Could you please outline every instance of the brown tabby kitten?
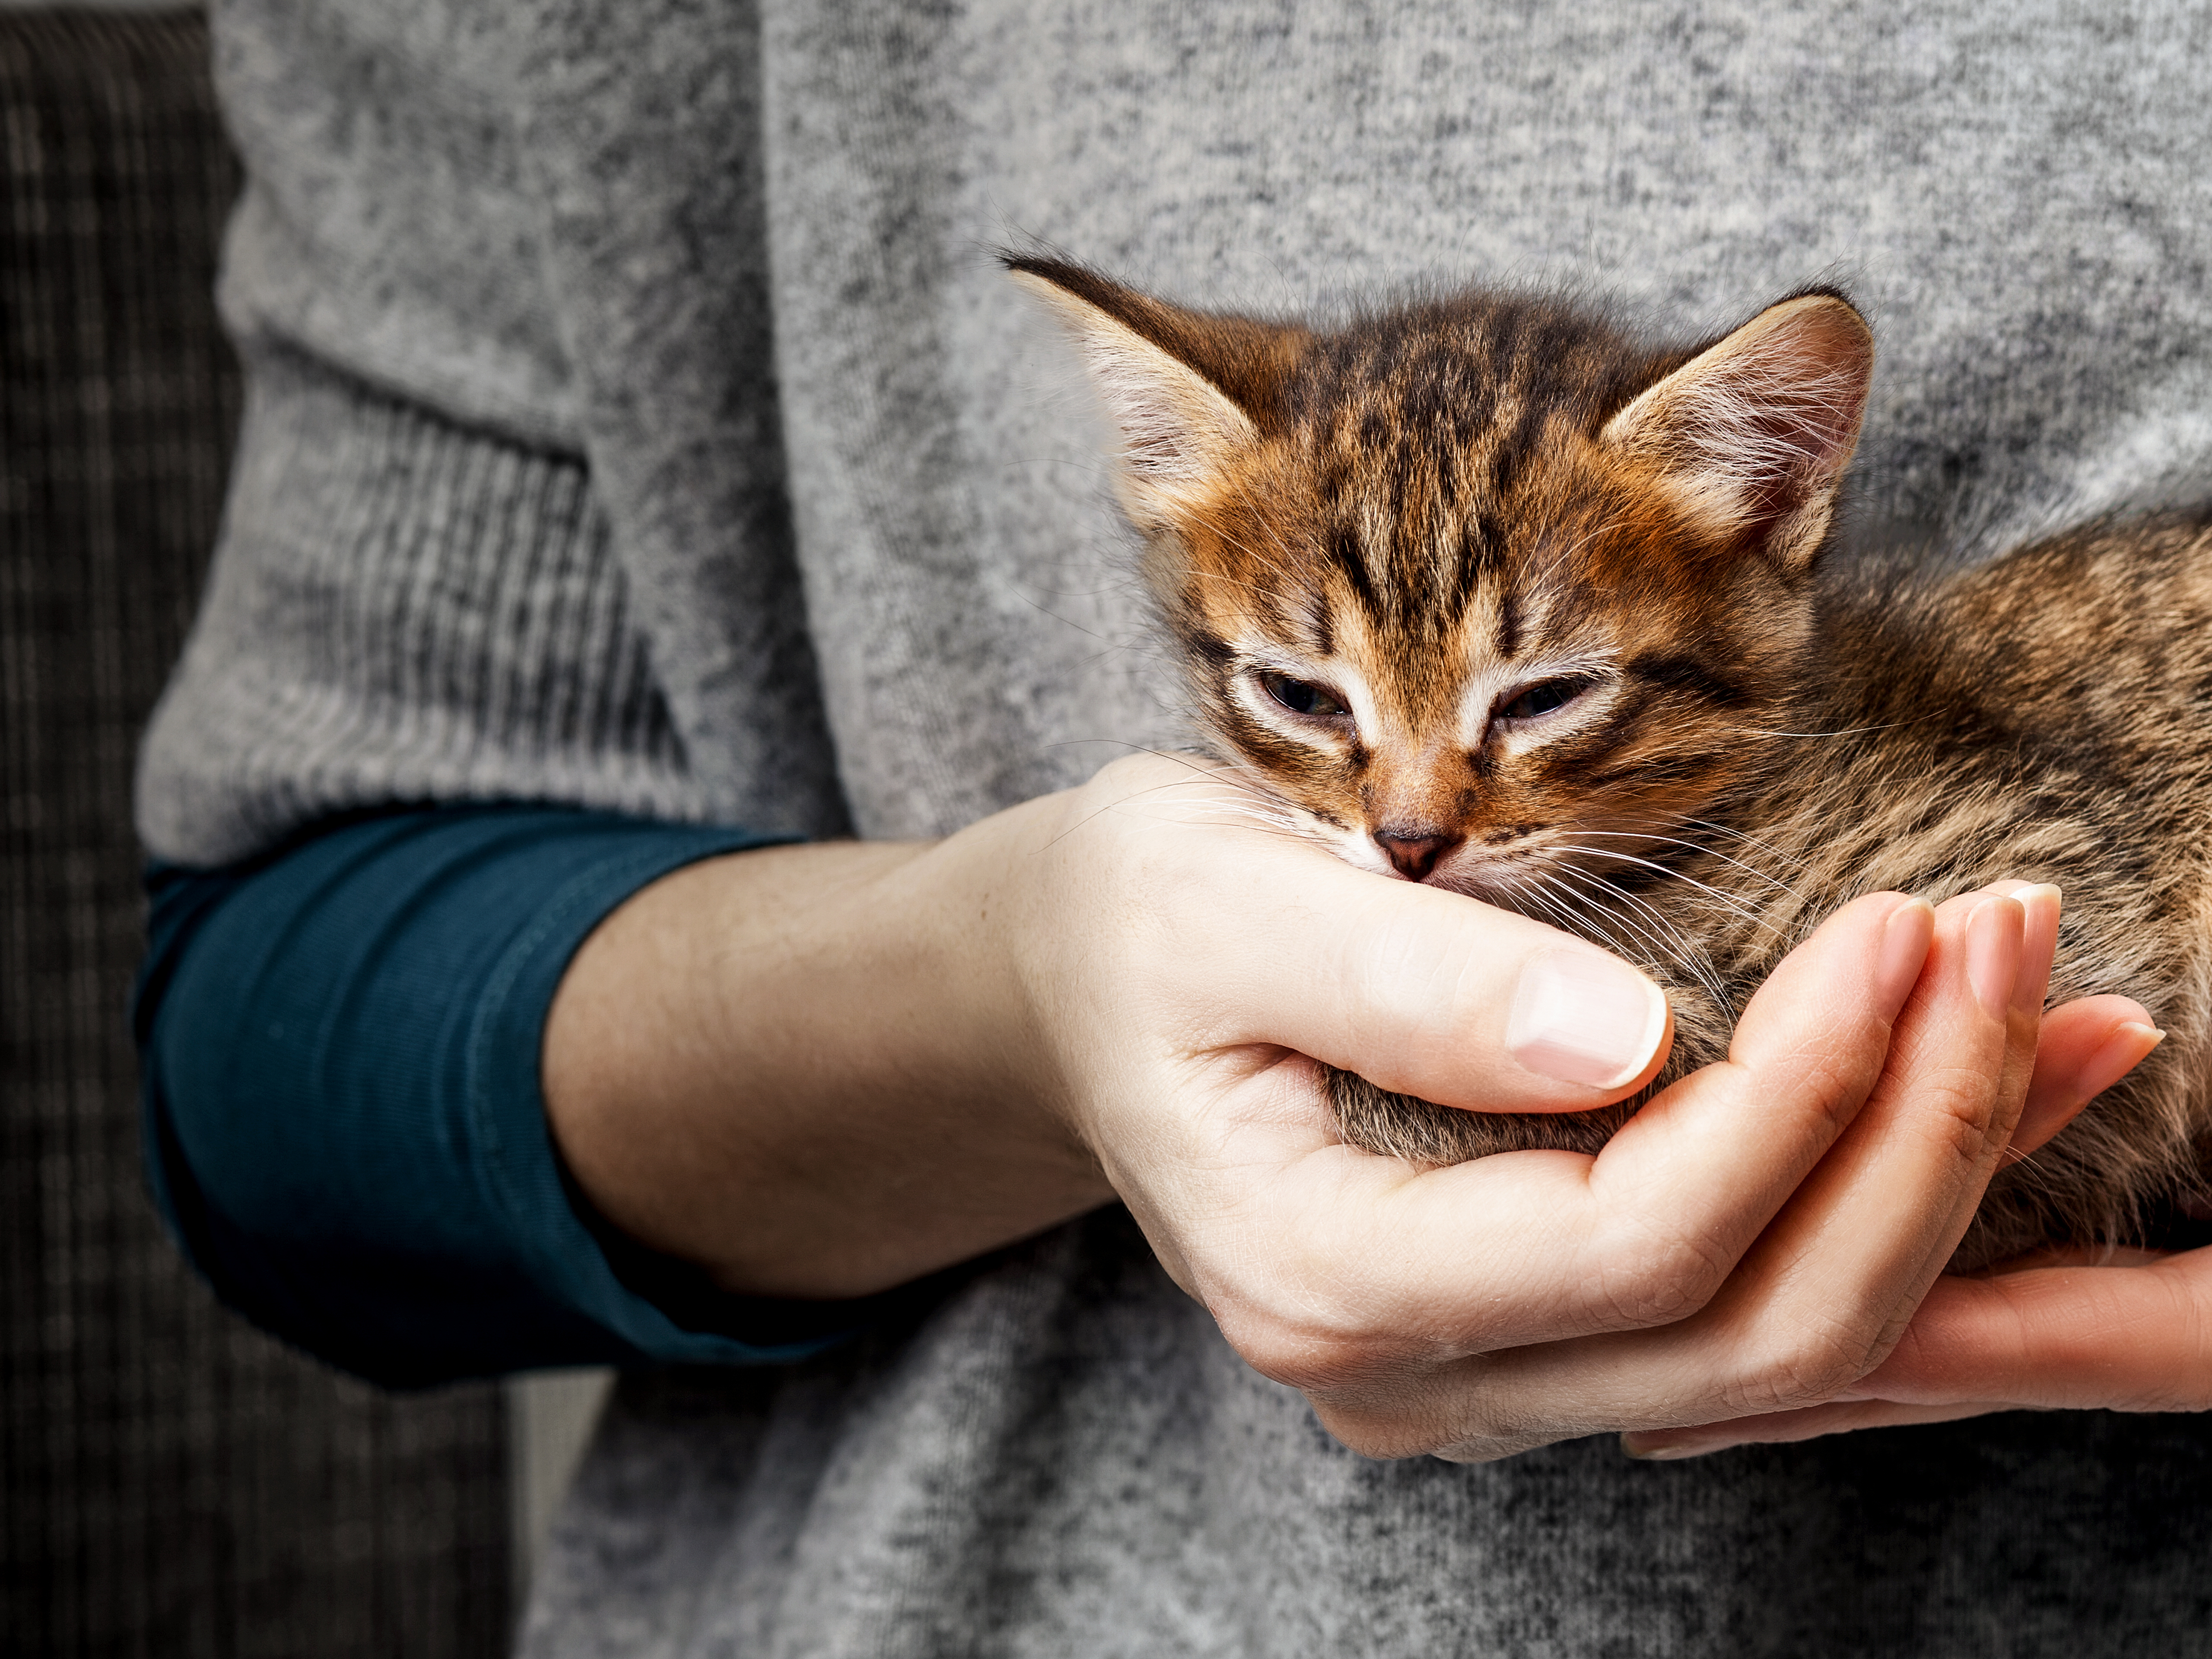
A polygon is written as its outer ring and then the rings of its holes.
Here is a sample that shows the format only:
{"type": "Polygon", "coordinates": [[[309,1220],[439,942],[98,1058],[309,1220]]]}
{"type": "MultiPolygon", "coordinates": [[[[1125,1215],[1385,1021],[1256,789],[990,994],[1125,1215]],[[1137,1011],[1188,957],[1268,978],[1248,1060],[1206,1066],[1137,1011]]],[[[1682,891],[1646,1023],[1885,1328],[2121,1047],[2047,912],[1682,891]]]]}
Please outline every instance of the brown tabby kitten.
{"type": "MultiPolygon", "coordinates": [[[[2205,1048],[2212,995],[2212,522],[2202,513],[2084,526],[1952,578],[1854,587],[1820,579],[1838,485],[1856,443],[1874,354],[1869,331],[1842,295],[1814,289],[1784,299],[1715,342],[1650,350],[1603,319],[1547,300],[1480,292],[1406,305],[1330,331],[1181,309],[1063,262],[1007,258],[1073,331],[1123,439],[1120,498],[1146,545],[1145,568],[1221,757],[1297,830],[1376,872],[1433,883],[1566,927],[1637,963],[1668,989],[1679,1034],[1662,1084],[1723,1055],[1737,1011],[1781,957],[1850,896],[1893,888],[1937,900],[2004,876],[2055,882],[2067,896],[2052,999],[2118,990],[2142,1000],[2169,1034],[2160,1048],[2041,1151],[1999,1173],[1952,1265],[1971,1269],[2043,1243],[2128,1240],[2160,1206],[2202,1202],[2212,1121],[2205,1048]]],[[[1331,1090],[1346,1139],[1374,1152],[1440,1164],[1527,1146],[1597,1149],[1640,1103],[1567,1117],[1478,1115],[1396,1095],[1339,1072],[1331,1090]]]]}

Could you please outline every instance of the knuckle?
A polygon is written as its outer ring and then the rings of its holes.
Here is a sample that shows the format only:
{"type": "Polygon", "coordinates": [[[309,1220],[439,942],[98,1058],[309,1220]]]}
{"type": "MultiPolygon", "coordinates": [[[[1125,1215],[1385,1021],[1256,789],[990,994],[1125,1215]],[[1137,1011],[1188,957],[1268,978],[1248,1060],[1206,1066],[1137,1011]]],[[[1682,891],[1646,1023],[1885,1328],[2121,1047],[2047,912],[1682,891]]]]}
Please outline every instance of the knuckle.
{"type": "Polygon", "coordinates": [[[1847,1123],[1880,1074],[1887,1044],[1873,1031],[1849,1029],[1806,1036],[1771,1033],[1747,1068],[1761,1095],[1785,1089],[1792,1103],[1801,1103],[1832,1121],[1847,1123]]]}
{"type": "Polygon", "coordinates": [[[1597,1267],[1587,1282],[1585,1305],[1601,1329],[1640,1329],[1674,1322],[1700,1310],[1717,1292],[1735,1265],[1734,1256],[1717,1240],[1692,1232],[1651,1225],[1648,1218],[1628,1219],[1600,1245],[1597,1267]]]}
{"type": "Polygon", "coordinates": [[[1826,1137],[1832,1142],[1841,1136],[1853,1122],[1879,1079],[1884,1050],[1870,1042],[1863,1051],[1825,1055],[1812,1066],[1802,1097],[1808,1100],[1826,1137]]]}
{"type": "Polygon", "coordinates": [[[1772,1334],[1753,1347],[1748,1367],[1738,1385],[1736,1403],[1753,1413],[1787,1410],[1824,1402],[1864,1376],[1879,1359],[1879,1334],[1832,1322],[1772,1334]]]}
{"type": "Polygon", "coordinates": [[[1993,1134],[1998,1115],[1998,1080],[1989,1070],[1974,1065],[1931,1066],[1913,1076],[1907,1101],[1912,1130],[1939,1152],[1948,1153],[1960,1164],[1975,1165],[1991,1155],[1996,1144],[1993,1134]]]}
{"type": "Polygon", "coordinates": [[[1925,1092],[1925,1115],[1929,1137],[1967,1163],[1978,1160],[1989,1147],[1996,1104],[1995,1093],[1985,1073],[1966,1068],[1949,1068],[1930,1079],[1925,1092]]]}
{"type": "Polygon", "coordinates": [[[1264,1376],[1309,1394],[1330,1394],[1355,1388],[1375,1376],[1380,1366],[1371,1343],[1355,1335],[1299,1328],[1267,1314],[1217,1314],[1217,1321],[1225,1339],[1247,1364],[1264,1376]]]}
{"type": "Polygon", "coordinates": [[[1729,1060],[1745,1091],[1766,1099],[1788,1102],[1792,1117],[1819,1123],[1833,1135],[1848,1126],[1880,1079],[1891,1048],[1891,1031],[1867,1017],[1837,1019],[1823,1029],[1809,1030],[1785,1019],[1767,1018],[1773,1011],[1759,1007],[1756,1000],[1729,1044],[1729,1060]]]}

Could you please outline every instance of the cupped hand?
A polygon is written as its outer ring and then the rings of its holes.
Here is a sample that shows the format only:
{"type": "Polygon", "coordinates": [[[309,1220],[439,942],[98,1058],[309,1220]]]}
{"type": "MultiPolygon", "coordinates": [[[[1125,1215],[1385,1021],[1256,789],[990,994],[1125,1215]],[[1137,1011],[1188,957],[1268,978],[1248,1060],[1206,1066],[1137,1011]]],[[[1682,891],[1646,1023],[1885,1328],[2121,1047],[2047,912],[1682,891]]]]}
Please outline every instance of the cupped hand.
{"type": "MultiPolygon", "coordinates": [[[[1932,1423],[2009,1410],[2071,1408],[2150,1412],[2212,1410],[2212,1248],[2176,1254],[2121,1249],[2041,1251],[1978,1276],[1941,1279],[1931,1289],[1898,1346],[1881,1365],[1825,1404],[1624,1437],[1624,1448],[1640,1458],[1683,1459],[1747,1443],[1790,1442],[1860,1428],[1932,1423]]],[[[2025,1158],[2052,1137],[2095,1095],[2124,1078],[2162,1038],[2141,1006],[2121,996],[2100,996],[2063,1006],[2045,1016],[2033,1085],[2007,1155],[2025,1158]]]]}
{"type": "Polygon", "coordinates": [[[1747,1443],[1793,1442],[1856,1429],[1939,1422],[2010,1410],[2069,1408],[2168,1413],[2212,1409],[2212,1247],[2170,1255],[2123,1250],[2103,1259],[1941,1279],[1931,1290],[1900,1342],[1885,1362],[1827,1403],[1686,1428],[1624,1436],[1624,1447],[1637,1456],[1665,1459],[1695,1456],[1747,1443]]]}
{"type": "MultiPolygon", "coordinates": [[[[1363,1453],[1488,1458],[1594,1430],[1651,1430],[1823,1407],[1869,1376],[1914,1364],[1924,1344],[1892,1353],[1962,1233],[2028,1099],[2057,911],[2051,889],[1970,893],[1941,908],[1884,894],[1848,905],[1781,965],[1744,1013],[1729,1060],[1683,1079],[1651,1101],[1599,1156],[1529,1152],[1424,1170],[1340,1145],[1324,1109],[1318,1060],[1442,1103],[1496,1110],[1580,1109],[1632,1093],[1664,1060],[1665,1027],[1632,972],[1582,941],[1454,895],[1364,875],[1243,816],[1233,784],[1176,757],[1123,762],[1024,823],[1006,847],[984,907],[1027,1009],[1019,1045],[1176,1278],[1257,1370],[1304,1390],[1330,1431],[1363,1453]]],[[[2045,1071],[2038,1109],[2052,1117],[2134,1009],[2074,1006],[2054,1019],[2066,1054],[2045,1071]]],[[[1930,1332],[1954,1330],[1971,1313],[1949,1284],[1931,1304],[1930,1332]]]]}

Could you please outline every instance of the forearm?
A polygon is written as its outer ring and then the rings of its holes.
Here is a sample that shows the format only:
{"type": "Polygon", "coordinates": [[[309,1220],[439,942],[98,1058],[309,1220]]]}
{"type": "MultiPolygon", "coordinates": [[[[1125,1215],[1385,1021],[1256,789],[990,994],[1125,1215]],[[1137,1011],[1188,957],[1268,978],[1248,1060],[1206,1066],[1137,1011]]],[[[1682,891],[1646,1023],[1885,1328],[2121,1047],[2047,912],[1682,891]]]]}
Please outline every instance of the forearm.
{"type": "Polygon", "coordinates": [[[544,1036],[544,1087],[550,1127],[573,1177],[604,1216],[647,1246],[698,1263],[730,1290],[785,1297],[844,1297],[881,1290],[1040,1231],[1113,1197],[1097,1164],[1062,1117],[1023,1023],[1024,990],[1014,979],[991,913],[1000,872],[1043,831],[1051,802],[1032,803],[937,844],[830,843],[743,853],[686,867],[642,890],[610,916],[578,951],[553,1002],[544,1036]]]}

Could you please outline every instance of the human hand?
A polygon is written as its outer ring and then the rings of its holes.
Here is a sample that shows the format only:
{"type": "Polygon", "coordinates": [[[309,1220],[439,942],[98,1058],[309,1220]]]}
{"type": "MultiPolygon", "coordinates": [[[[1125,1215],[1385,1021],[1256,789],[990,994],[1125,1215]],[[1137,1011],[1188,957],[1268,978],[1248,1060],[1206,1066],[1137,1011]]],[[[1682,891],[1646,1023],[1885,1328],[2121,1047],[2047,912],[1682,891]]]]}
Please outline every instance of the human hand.
{"type": "MultiPolygon", "coordinates": [[[[1601,1428],[1656,1428],[1828,1402],[1886,1358],[1962,1233],[2027,1097],[2057,917],[2051,892],[1967,894],[1937,911],[1893,894],[1850,905],[1780,967],[1746,1012],[1729,1061],[1686,1078],[1650,1103],[1599,1157],[1533,1152],[1425,1171],[1339,1145],[1323,1109],[1316,1059],[1441,1103],[1495,1110],[1581,1109],[1632,1092],[1664,1059],[1663,1040],[1604,1089],[1541,1076],[1514,1059],[1516,987],[1561,951],[1599,975],[1628,971],[1583,943],[1450,894],[1361,874],[1223,811],[1224,787],[1176,760],[1143,759],[1112,767],[1033,830],[994,897],[1005,957],[1018,965],[1039,1072],[1179,1283],[1207,1305],[1237,1351],[1263,1372],[1303,1389],[1330,1431],[1364,1453],[1488,1458],[1601,1428]]],[[[2112,1012],[2075,1006],[2053,1028],[2079,1036],[2112,1012]]],[[[1643,1030],[1632,988],[1611,999],[1622,1029],[1643,1030]]]]}
{"type": "MultiPolygon", "coordinates": [[[[1976,1276],[1938,1280],[1887,1360],[1827,1403],[1680,1429],[1624,1435],[1624,1449],[1642,1458],[1691,1458],[1740,1444],[1796,1441],[1859,1428],[1929,1423],[2015,1409],[2203,1410],[2212,1407],[2212,1248],[2173,1255],[2135,1249],[2041,1251],[1976,1276]]],[[[2025,1158],[2057,1133],[2091,1098],[2126,1075],[2161,1039],[2142,1007],[2128,998],[2100,995],[2052,1010],[2044,1019],[2034,1079],[2007,1156],[2025,1158]]],[[[2020,896],[2035,891],[2018,884],[1999,884],[2020,896]]]]}
{"type": "MultiPolygon", "coordinates": [[[[1785,963],[1749,1011],[1731,1062],[1687,1079],[1644,1110],[1599,1158],[1533,1152],[1425,1173],[1338,1146],[1328,1125],[1316,1059],[1434,1100],[1499,1110],[1579,1109],[1631,1093],[1662,1062],[1665,1026],[1643,981],[1592,946],[1449,893],[1374,879],[1237,810],[1246,805],[1187,759],[1142,757],[929,845],[843,842],[769,849],[701,862],[653,883],[612,914],[575,956],[549,1014],[542,1058],[549,1125],[579,1188],[608,1221],[742,1293],[814,1298],[865,1295],[1030,1235],[1115,1196],[1126,1197],[1171,1271],[1261,1369],[1305,1389],[1327,1424],[1361,1450],[1486,1456],[1595,1428],[1661,1429],[1831,1401],[1882,1358],[1965,1224],[2020,1104],[2056,916],[2044,896],[1970,896],[1936,916],[1895,895],[1851,906],[1785,963]],[[1514,1017],[1520,980],[1564,953],[1615,985],[1612,1045],[1588,995],[1565,1023],[1514,1017]]],[[[2088,1003],[2052,1012],[2031,1109],[2058,1115],[2117,1018],[2088,1003]]]]}
{"type": "MultiPolygon", "coordinates": [[[[2143,1412],[2212,1409],[2212,1248],[2171,1255],[2136,1249],[2044,1251],[1996,1267],[1987,1276],[1939,1279],[1888,1358],[1826,1404],[1685,1428],[1624,1435],[1624,1448],[1640,1458],[1683,1459],[1747,1443],[1790,1442],[1860,1428],[1939,1422],[2007,1410],[2074,1408],[2143,1412]]],[[[2126,1074],[2159,1041],[2141,1006],[2124,998],[2098,997],[2053,1011],[2046,1018],[2033,1086],[2008,1152],[2024,1157],[2055,1134],[2091,1097],[2126,1074]]]]}
{"type": "Polygon", "coordinates": [[[1624,1435],[1624,1447],[1639,1458],[1688,1458],[1747,1443],[1792,1442],[1856,1429],[1940,1422],[2008,1410],[2075,1408],[2145,1413],[2212,1409],[2212,1248],[2170,1255],[2123,1250],[2100,1260],[1999,1271],[1989,1278],[1946,1278],[1936,1283],[1890,1358],[1826,1404],[1677,1430],[1624,1435]]]}

